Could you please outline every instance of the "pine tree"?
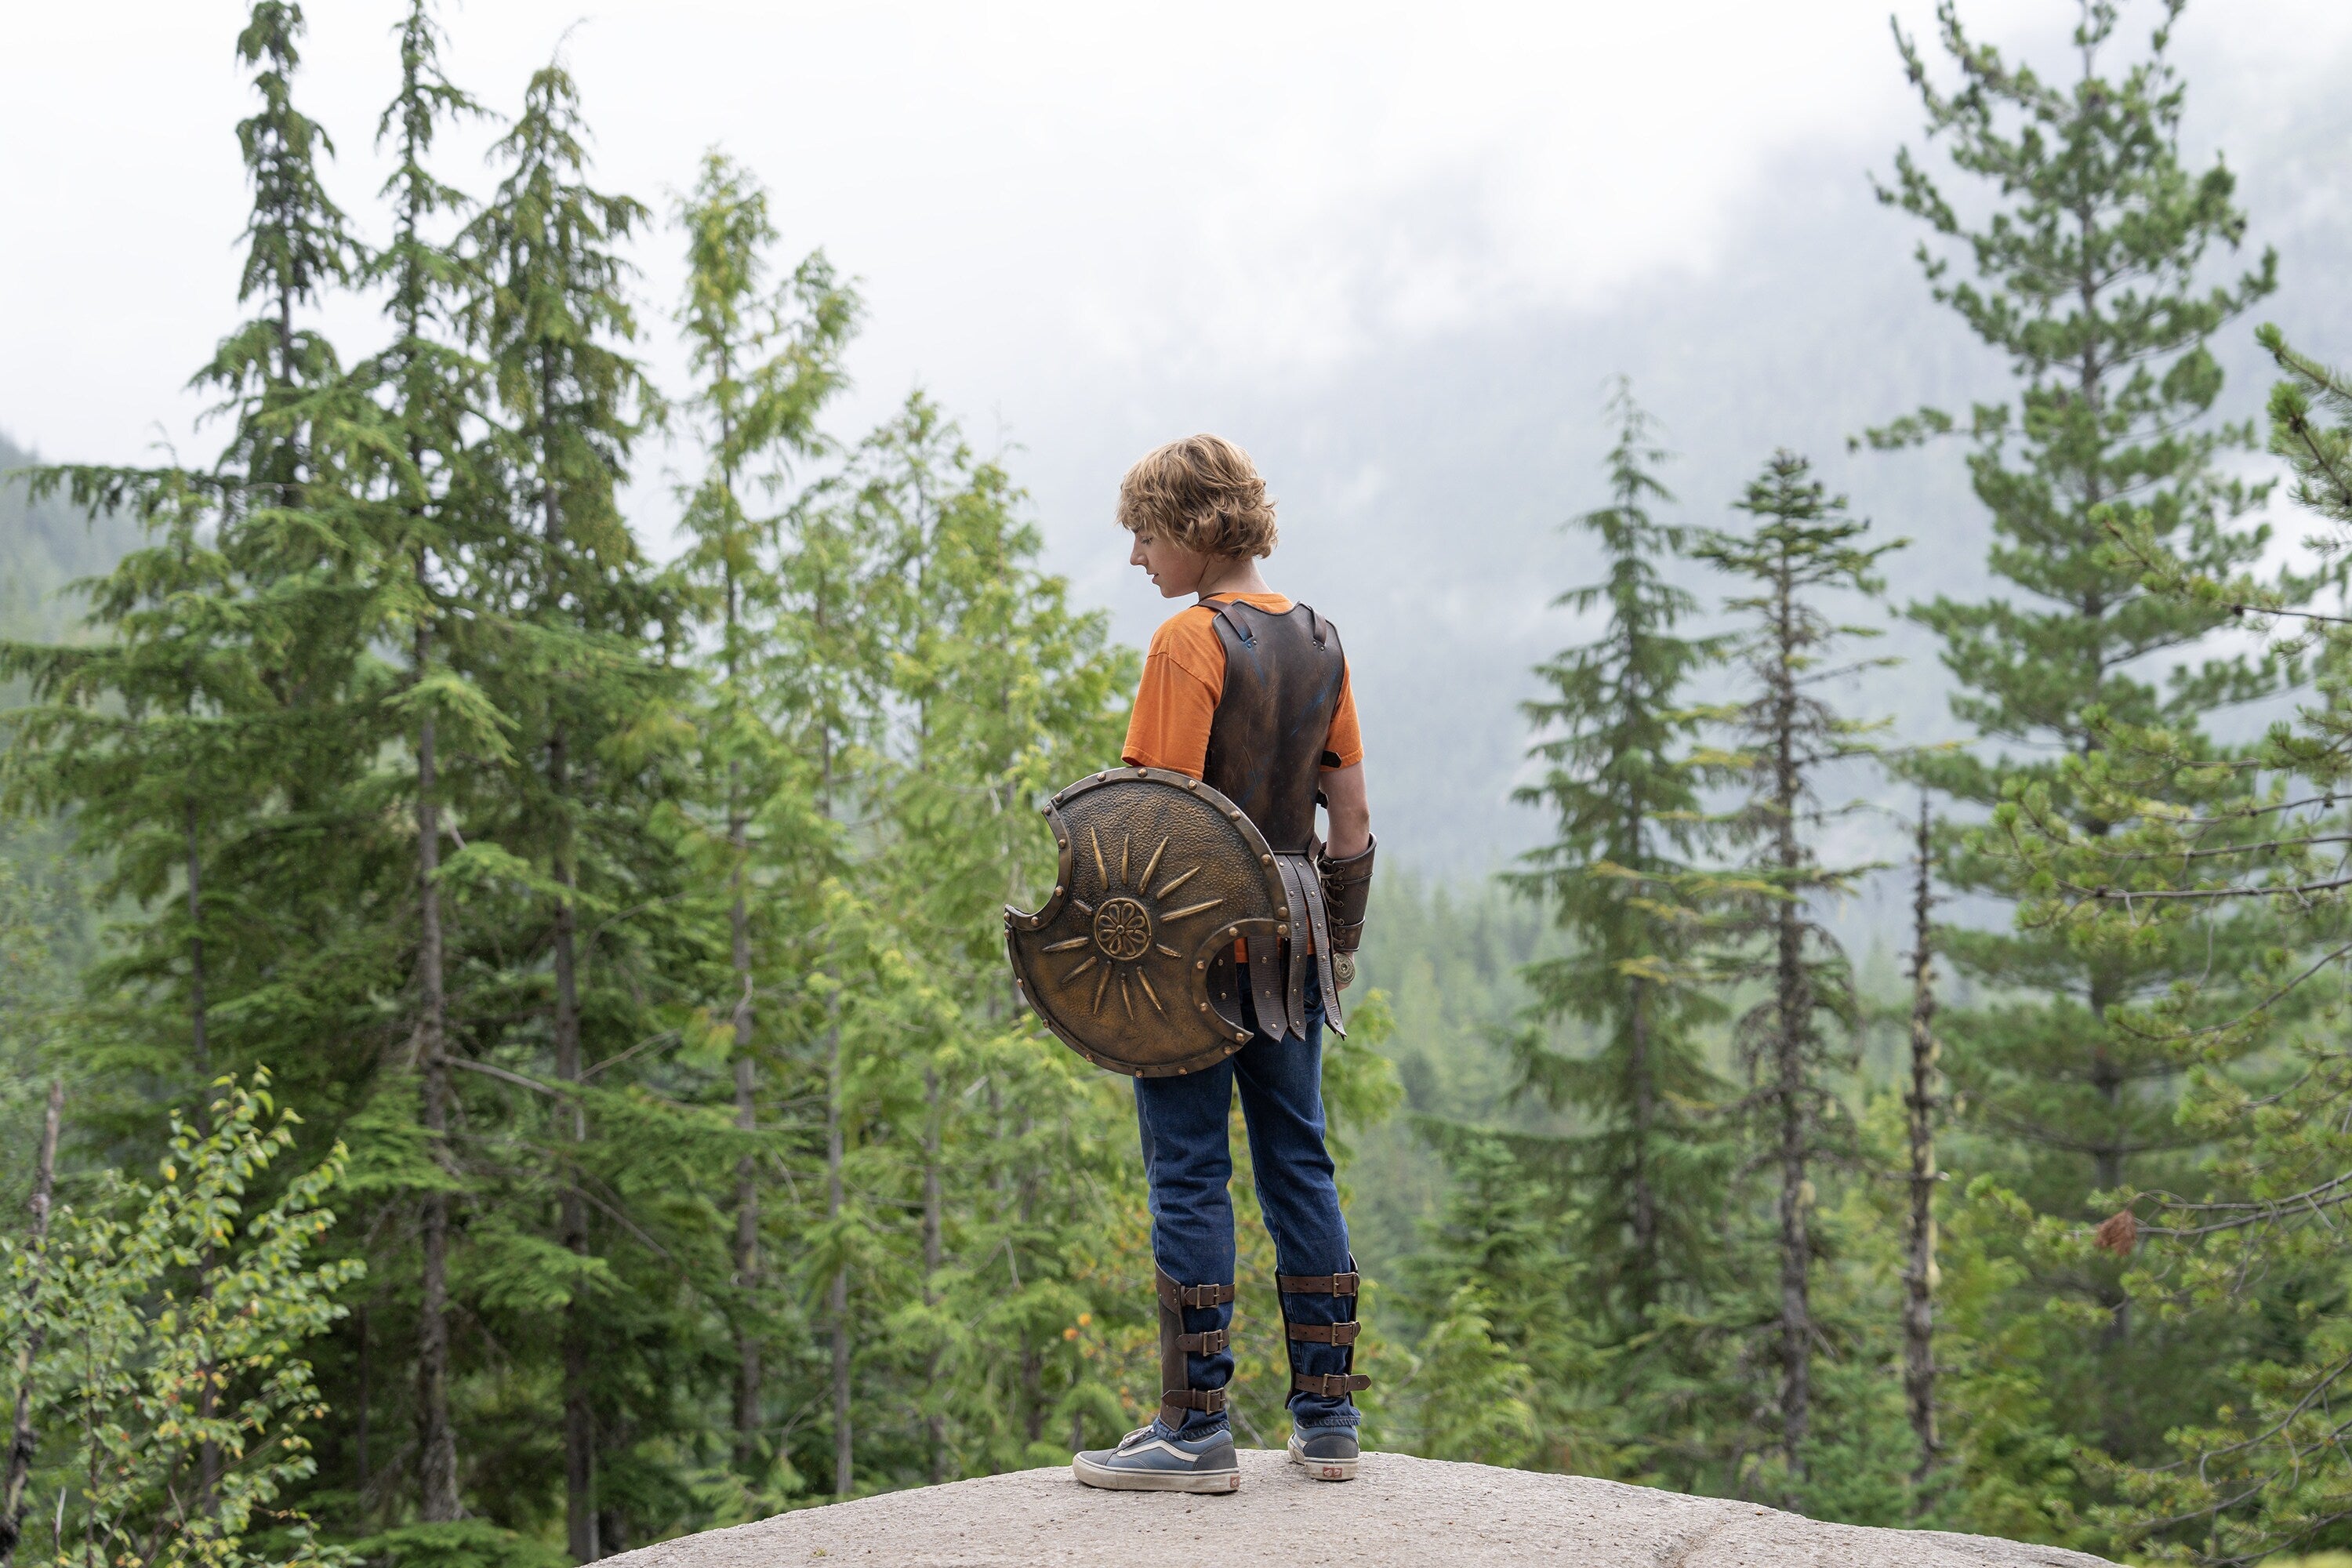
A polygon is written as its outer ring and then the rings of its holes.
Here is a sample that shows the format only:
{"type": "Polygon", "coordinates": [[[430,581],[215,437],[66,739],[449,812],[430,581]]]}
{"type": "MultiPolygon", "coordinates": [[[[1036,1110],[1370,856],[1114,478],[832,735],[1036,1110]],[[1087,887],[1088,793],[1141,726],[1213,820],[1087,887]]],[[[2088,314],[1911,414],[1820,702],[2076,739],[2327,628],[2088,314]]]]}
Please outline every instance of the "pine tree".
{"type": "Polygon", "coordinates": [[[556,1100],[558,1242],[579,1261],[565,1285],[561,1350],[567,1541],[575,1560],[600,1557],[594,1384],[617,1369],[592,1365],[598,1329],[587,1295],[597,1276],[583,1167],[591,1131],[583,1083],[583,874],[625,878],[635,837],[643,830],[653,728],[667,729],[661,706],[670,683],[661,666],[684,628],[646,574],[636,542],[617,508],[616,490],[653,392],[625,346],[636,331],[625,289],[629,268],[614,250],[648,216],[639,202],[591,188],[576,89],[560,63],[534,74],[519,117],[496,151],[509,170],[492,199],[468,227],[470,245],[489,281],[469,321],[510,424],[502,432],[514,505],[497,564],[514,620],[491,696],[518,729],[513,811],[499,842],[530,864],[547,910],[550,1038],[556,1100]]]}
{"type": "Polygon", "coordinates": [[[1908,1084],[1904,1098],[1908,1168],[1904,1238],[1904,1377],[1907,1413],[1919,1451],[1914,1483],[1924,1481],[1941,1452],[1936,1398],[1935,1293],[1937,1278],[1935,1195],[1942,1176],[1937,1163],[1936,1132],[1945,1110],[1935,1020],[1937,1009],[1933,913],[1937,901],[1933,882],[1934,824],[1931,798],[1923,790],[1915,847],[1913,910],[1914,931],[1909,964],[1911,1000],[1907,1022],[1908,1084]]]}
{"type": "Polygon", "coordinates": [[[1845,1046],[1862,1014],[1850,962],[1822,918],[1823,901],[1853,893],[1874,866],[1824,866],[1818,847],[1824,826],[1859,807],[1826,808],[1819,796],[1823,770],[1875,753],[1871,736],[1884,725],[1842,716],[1823,690],[1878,661],[1842,662],[1841,642],[1876,631],[1833,622],[1820,602],[1827,594],[1875,595],[1884,588],[1875,563],[1905,542],[1864,544],[1868,527],[1827,493],[1803,458],[1780,451],[1735,505],[1756,519],[1748,533],[1706,532],[1694,553],[1752,586],[1727,602],[1743,624],[1730,647],[1753,688],[1746,700],[1721,710],[1746,792],[1727,836],[1750,850],[1731,870],[1705,870],[1688,880],[1712,908],[1719,984],[1762,987],[1763,996],[1734,1023],[1734,1046],[1753,1086],[1742,1107],[1776,1182],[1778,1420],[1780,1459],[1796,1487],[1805,1483],[1811,1443],[1814,1347],[1825,1335],[1813,1301],[1814,1262],[1825,1241],[1815,1227],[1816,1180],[1832,1163],[1852,1163],[1854,1128],[1837,1094],[1837,1079],[1854,1067],[1845,1046]]]}
{"type": "Polygon", "coordinates": [[[1559,1144],[1581,1233],[1578,1248],[1594,1271],[1594,1315],[1622,1337],[1640,1332],[1652,1311],[1712,1274],[1723,1166],[1718,1137],[1704,1125],[1720,1089],[1693,1028],[1714,1009],[1694,977],[1690,922],[1675,906],[1675,883],[1706,840],[1699,792],[1705,775],[1694,752],[1706,716],[1688,701],[1691,679],[1719,658],[1719,643],[1676,633],[1697,602],[1661,572],[1690,544],[1686,530],[1654,521],[1648,504],[1671,499],[1653,472],[1662,458],[1650,421],[1622,386],[1610,407],[1619,433],[1608,459],[1612,502],[1577,520],[1595,536],[1606,574],[1600,582],[1565,593],[1556,603],[1608,617],[1596,640],[1562,652],[1537,670],[1554,694],[1526,705],[1545,776],[1514,798],[1555,811],[1559,836],[1507,879],[1514,888],[1548,903],[1574,949],[1526,968],[1537,1025],[1513,1043],[1522,1086],[1555,1109],[1575,1107],[1595,1129],[1559,1144]],[[1547,1026],[1565,1019],[1591,1028],[1600,1038],[1593,1055],[1573,1056],[1556,1047],[1547,1026]]]}
{"type": "MultiPolygon", "coordinates": [[[[1881,195],[1967,250],[1977,278],[1954,277],[1950,258],[1923,244],[1919,256],[1933,294],[2013,367],[2016,401],[1979,405],[1967,422],[1931,409],[1871,435],[1884,447],[1965,429],[1974,490],[1993,521],[1992,571],[2013,593],[1973,604],[1941,596],[1910,612],[1943,639],[1945,664],[1960,686],[1952,708],[1990,746],[1921,757],[1916,776],[1979,808],[2044,795],[2050,810],[2094,837],[2110,826],[2074,788],[2065,762],[2095,759],[2121,730],[2163,730],[2209,761],[2217,753],[2200,728],[2206,714],[2276,690],[2285,669],[2276,659],[2198,654],[2227,608],[2152,592],[2107,525],[2113,502],[2143,508],[2151,537],[2196,572],[2226,579],[2260,560],[2269,534],[2242,521],[2265,490],[2225,476],[2221,459],[2251,440],[2250,426],[2212,423],[2223,378],[2208,345],[2213,333],[2275,287],[2274,257],[2218,284],[2206,281],[2210,253],[2240,245],[2245,227],[2227,167],[2189,168],[2179,147],[2185,93],[2168,54],[2182,0],[2162,0],[2147,52],[2117,76],[2105,70],[2122,8],[2109,0],[2080,0],[2072,82],[2052,82],[1969,35],[1951,0],[1938,9],[1938,39],[1960,83],[1937,86],[1920,46],[1897,32],[1906,68],[1956,167],[1991,196],[1991,211],[1974,221],[1907,150],[1881,195]]],[[[2119,1025],[2120,1010],[2211,968],[2235,973],[2271,937],[2256,921],[2127,944],[2082,944],[2058,926],[1948,930],[1942,942],[1959,973],[2003,999],[1944,1016],[1955,1100],[2008,1183],[2042,1213],[2077,1218],[2098,1212],[2095,1195],[2137,1184],[2195,1187],[2195,1134],[2174,1115],[2183,1052],[2119,1025]]],[[[2188,1381],[2153,1377],[2112,1359],[2161,1353],[2155,1338],[2137,1345],[2116,1270],[2037,1271],[2024,1296],[2095,1301],[2104,1320],[2095,1342],[2068,1351],[2058,1403],[2111,1450],[2146,1450],[2190,1399],[2188,1381]]],[[[2020,900],[2032,884],[2025,854],[1999,822],[1948,839],[1937,870],[1955,893],[2020,900]]]]}
{"type": "MultiPolygon", "coordinates": [[[[397,532],[384,553],[394,603],[390,617],[408,628],[409,663],[398,704],[414,728],[415,1050],[419,1073],[420,1124],[434,1146],[436,1164],[420,1174],[416,1411],[420,1513],[427,1523],[459,1518],[458,1463],[450,1400],[448,1273],[452,1197],[445,1156],[451,1109],[446,931],[440,868],[442,845],[441,747],[446,723],[462,750],[497,755],[503,740],[477,691],[446,657],[451,599],[463,590],[443,564],[478,540],[494,480],[481,473],[481,456],[470,427],[490,401],[484,369],[456,340],[474,279],[452,248],[427,230],[438,215],[461,213],[467,199],[435,176],[425,162],[443,122],[484,112],[473,100],[448,81],[438,62],[443,36],[428,0],[412,0],[396,30],[402,70],[400,90],[379,119],[378,140],[394,145],[396,162],[382,193],[395,215],[392,242],[371,261],[370,277],[384,285],[394,339],[366,371],[382,389],[399,446],[387,466],[397,532]]],[[[354,1479],[363,1492],[369,1484],[367,1370],[362,1369],[354,1479]]]]}
{"type": "MultiPolygon", "coordinates": [[[[2102,1251],[2129,1261],[2124,1287],[2195,1329],[2203,1362],[2192,1384],[2204,1406],[2165,1432],[2166,1448],[2113,1471],[2125,1500],[2102,1511],[2126,1547],[2157,1561],[2247,1562],[2276,1552],[2341,1551],[2352,1489],[2331,1396],[2352,1344],[2336,1212],[2352,1188],[2341,1132],[2352,1092],[2339,1042],[2347,934],[2352,934],[2340,859],[2352,726],[2346,702],[2352,642],[2341,616],[2310,615],[2250,573],[2216,577],[2164,548],[2149,514],[2119,507],[2112,521],[2148,586],[2188,606],[2248,616],[2277,651],[2308,661],[2315,678],[2310,698],[2227,767],[2217,767],[2163,727],[2117,728],[2105,750],[2068,767],[2064,786],[2099,813],[2108,830],[2088,835],[2032,795],[2007,813],[2038,877],[2036,911],[2095,951],[2179,942],[2230,922],[2261,924],[2276,944],[2122,1013],[2126,1027],[2192,1058],[2242,1067],[2193,1074],[2179,1116],[2215,1153],[2200,1187],[2139,1188],[2091,1233],[2074,1228],[2050,1250],[2077,1268],[2102,1251]]],[[[2256,334],[2285,374],[2271,394],[2271,447],[2294,474],[2294,499],[2319,520],[2322,557],[2341,558],[2352,512],[2352,381],[2291,348],[2273,326],[2256,334]]]]}
{"type": "Polygon", "coordinates": [[[989,1464],[1032,1463],[1050,1449],[1049,1432],[1077,1431],[1116,1404],[1112,1388],[1087,1362],[1072,1326],[1124,1309],[1086,1277],[1093,1215],[1124,1174],[1105,1125],[1120,1118],[1098,1078],[1035,1028],[1012,995],[1001,967],[1000,910],[1042,894],[1054,874],[1033,805],[1116,751],[1133,659],[1108,645],[1104,616],[1069,608],[1066,584],[1038,570],[1039,532],[1018,516],[1019,494],[1000,465],[977,459],[934,404],[917,395],[868,447],[891,483],[870,493],[907,541],[913,579],[891,683],[909,731],[887,778],[892,845],[877,889],[935,1003],[889,1064],[908,1117],[925,1129],[918,1169],[900,1172],[923,1216],[916,1258],[920,1307],[905,1324],[920,1351],[926,1476],[943,1477],[958,1446],[987,1455],[989,1464]],[[962,1258],[1007,1259],[1009,1289],[962,1282],[950,1264],[950,1244],[962,1258]],[[949,1370],[1011,1381],[1008,1399],[932,1387],[949,1370]],[[989,1342],[1019,1347],[1012,1364],[986,1365],[989,1342]],[[961,1219],[950,1235],[950,1201],[961,1219]]]}
{"type": "MultiPolygon", "coordinates": [[[[688,282],[682,315],[692,366],[704,380],[693,402],[709,460],[704,479],[691,493],[683,521],[696,540],[683,564],[687,574],[716,599],[719,631],[703,748],[722,814],[729,956],[734,998],[730,1013],[735,1123],[747,1135],[758,1131],[761,1100],[756,999],[761,968],[754,954],[751,826],[762,799],[802,782],[786,769],[758,704],[765,611],[774,605],[771,519],[754,516],[749,489],[759,484],[772,491],[788,478],[792,465],[824,449],[815,422],[822,406],[845,380],[838,358],[856,324],[856,296],[836,281],[822,253],[812,254],[772,293],[767,286],[769,254],[778,238],[765,192],[749,173],[714,151],[706,155],[697,189],[678,205],[677,220],[688,235],[688,282]]],[[[745,1299],[736,1328],[735,1463],[748,1472],[755,1467],[761,1427],[761,1207],[757,1151],[747,1145],[735,1168],[734,1277],[745,1299]]]]}

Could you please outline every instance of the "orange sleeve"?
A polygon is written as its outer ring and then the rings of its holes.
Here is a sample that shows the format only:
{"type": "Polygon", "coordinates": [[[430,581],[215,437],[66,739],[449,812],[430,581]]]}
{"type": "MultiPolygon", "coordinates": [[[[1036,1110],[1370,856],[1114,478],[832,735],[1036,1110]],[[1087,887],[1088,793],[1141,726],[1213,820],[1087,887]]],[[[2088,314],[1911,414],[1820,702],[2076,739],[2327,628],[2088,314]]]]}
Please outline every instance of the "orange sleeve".
{"type": "Polygon", "coordinates": [[[1327,738],[1322,765],[1327,769],[1341,769],[1356,765],[1365,759],[1352,686],[1352,668],[1344,670],[1339,698],[1327,738]]]}
{"type": "Polygon", "coordinates": [[[1193,606],[1165,622],[1154,635],[1147,657],[1121,757],[1129,765],[1160,767],[1197,778],[1202,776],[1212,724],[1223,687],[1224,654],[1213,630],[1213,613],[1193,606]]]}
{"type": "MultiPolygon", "coordinates": [[[[1224,651],[1215,633],[1213,612],[1197,605],[1164,622],[1150,645],[1121,757],[1128,764],[1165,768],[1197,779],[1203,775],[1206,750],[1224,675],[1224,651]]],[[[1322,766],[1333,769],[1353,766],[1365,758],[1349,670],[1344,673],[1339,698],[1328,732],[1322,766]]]]}

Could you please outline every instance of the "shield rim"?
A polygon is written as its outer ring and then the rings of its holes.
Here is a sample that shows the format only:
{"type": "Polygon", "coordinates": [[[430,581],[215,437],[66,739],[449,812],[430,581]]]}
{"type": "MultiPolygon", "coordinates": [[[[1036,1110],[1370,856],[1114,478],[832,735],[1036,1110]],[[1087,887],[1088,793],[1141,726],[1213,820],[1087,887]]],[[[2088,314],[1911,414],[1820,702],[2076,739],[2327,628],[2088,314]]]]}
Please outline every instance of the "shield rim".
{"type": "MultiPolygon", "coordinates": [[[[1160,782],[1202,798],[1237,828],[1256,857],[1270,908],[1286,908],[1272,848],[1255,825],[1228,796],[1187,773],[1150,766],[1124,765],[1091,773],[1062,788],[1040,809],[1058,846],[1055,881],[1048,899],[1034,912],[1004,906],[1006,948],[1017,992],[1024,1006],[1060,1041],[1097,1067],[1133,1078],[1182,1076],[1215,1065],[1240,1050],[1254,1036],[1210,1003],[1209,1014],[1225,1027],[1218,1043],[1173,1062],[1139,1065],[1111,1058],[1078,1039],[1034,1001],[1028,988],[1029,967],[1015,939],[1020,931],[1033,932],[1053,922],[1073,895],[1076,839],[1061,815],[1061,807],[1077,796],[1117,782],[1160,782]]],[[[1278,922],[1271,917],[1252,917],[1232,921],[1203,936],[1189,956],[1195,961],[1243,936],[1273,935],[1278,922]]],[[[1191,969],[1186,984],[1195,1001],[1207,1001],[1205,970],[1191,969]]]]}

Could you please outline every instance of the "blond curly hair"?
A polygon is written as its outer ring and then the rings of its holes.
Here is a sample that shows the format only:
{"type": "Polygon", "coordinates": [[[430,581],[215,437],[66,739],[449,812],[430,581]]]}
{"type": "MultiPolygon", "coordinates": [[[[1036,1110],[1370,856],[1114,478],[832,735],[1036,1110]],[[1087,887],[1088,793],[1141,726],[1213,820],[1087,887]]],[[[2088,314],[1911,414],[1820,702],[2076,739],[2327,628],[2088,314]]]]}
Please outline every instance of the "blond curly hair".
{"type": "Polygon", "coordinates": [[[1213,435],[1201,434],[1162,445],[1134,464],[1120,482],[1117,521],[1129,531],[1165,538],[1186,549],[1216,557],[1263,557],[1271,553],[1277,542],[1276,510],[1249,455],[1234,444],[1213,435]]]}

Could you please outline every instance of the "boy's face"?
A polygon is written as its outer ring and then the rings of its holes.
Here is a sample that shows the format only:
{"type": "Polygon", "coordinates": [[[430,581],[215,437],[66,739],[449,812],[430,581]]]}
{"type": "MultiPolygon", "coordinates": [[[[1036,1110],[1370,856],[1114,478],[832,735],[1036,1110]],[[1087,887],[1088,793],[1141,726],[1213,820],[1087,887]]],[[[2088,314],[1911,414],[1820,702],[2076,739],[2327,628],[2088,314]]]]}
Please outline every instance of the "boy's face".
{"type": "Polygon", "coordinates": [[[1135,531],[1129,559],[1131,564],[1141,567],[1163,597],[1174,598],[1196,595],[1209,565],[1211,558],[1141,531],[1135,531]]]}

